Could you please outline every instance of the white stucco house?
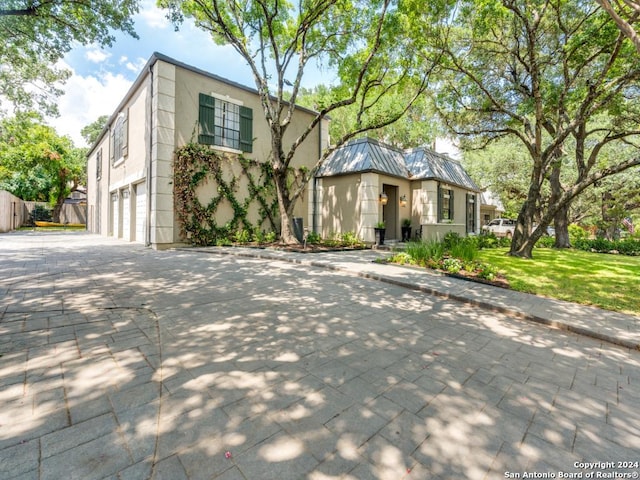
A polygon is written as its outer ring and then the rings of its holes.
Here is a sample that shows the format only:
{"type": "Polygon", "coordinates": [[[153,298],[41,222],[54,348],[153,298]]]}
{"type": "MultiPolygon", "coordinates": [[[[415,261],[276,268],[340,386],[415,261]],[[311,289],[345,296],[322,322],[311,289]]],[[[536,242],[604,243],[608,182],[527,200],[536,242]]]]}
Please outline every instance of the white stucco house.
{"type": "MultiPolygon", "coordinates": [[[[190,143],[199,143],[226,156],[226,177],[236,177],[234,198],[246,206],[246,218],[252,222],[263,222],[256,206],[250,203],[255,192],[246,178],[241,178],[240,157],[267,163],[271,150],[269,127],[263,116],[260,98],[256,90],[193,67],[158,53],[154,53],[126,95],[121,101],[88,154],[87,230],[162,249],[190,241],[182,233],[178,219],[174,186],[174,155],[179,148],[190,143]]],[[[305,226],[325,236],[350,230],[366,241],[374,242],[374,225],[383,220],[387,225],[387,239],[400,238],[401,221],[407,217],[423,238],[438,237],[451,230],[463,235],[479,231],[479,191],[458,162],[426,148],[401,151],[370,139],[359,139],[336,149],[328,158],[295,208],[294,217],[302,218],[305,226]]],[[[328,121],[325,117],[296,151],[292,167],[311,169],[329,146],[328,121]]],[[[284,139],[285,145],[294,141],[317,114],[297,106],[291,124],[284,139]]],[[[204,205],[220,196],[221,184],[206,176],[195,192],[198,202],[204,205]]],[[[216,208],[216,223],[225,224],[238,208],[223,199],[216,208]]]]}
{"type": "MultiPolygon", "coordinates": [[[[158,53],[154,53],[129,91],[109,118],[108,123],[88,154],[88,231],[112,236],[158,248],[165,248],[184,242],[176,219],[173,186],[173,162],[176,149],[190,142],[199,142],[231,157],[240,155],[260,161],[268,160],[271,147],[268,126],[263,116],[259,95],[256,90],[193,67],[158,53]]],[[[312,167],[328,144],[328,122],[322,121],[297,150],[293,163],[295,167],[312,167]]],[[[284,139],[285,143],[293,141],[311,121],[316,112],[297,106],[293,121],[284,139]]],[[[310,221],[309,195],[305,195],[296,207],[295,215],[310,221]]],[[[197,195],[204,201],[214,193],[215,185],[207,181],[197,195]]],[[[219,216],[231,215],[231,206],[222,204],[219,216]]],[[[237,193],[239,197],[250,195],[245,184],[241,184],[237,193]]]]}
{"type": "Polygon", "coordinates": [[[450,230],[462,236],[478,233],[480,228],[479,190],[459,162],[425,147],[404,150],[400,150],[373,139],[365,138],[350,142],[335,150],[327,159],[318,173],[317,187],[319,191],[322,235],[327,236],[334,232],[352,231],[365,241],[374,241],[374,227],[379,222],[384,222],[387,240],[400,239],[402,222],[407,219],[422,239],[441,238],[450,230]]]}

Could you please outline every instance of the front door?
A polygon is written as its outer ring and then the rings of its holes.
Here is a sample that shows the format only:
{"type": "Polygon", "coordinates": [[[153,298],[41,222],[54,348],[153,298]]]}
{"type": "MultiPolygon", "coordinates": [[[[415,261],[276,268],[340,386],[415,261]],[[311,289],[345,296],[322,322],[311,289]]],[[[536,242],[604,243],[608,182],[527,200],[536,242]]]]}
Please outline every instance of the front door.
{"type": "Polygon", "coordinates": [[[383,192],[388,196],[387,204],[383,206],[383,220],[385,223],[385,239],[394,240],[398,239],[400,234],[398,216],[398,207],[399,203],[398,190],[398,186],[383,184],[383,192]]]}

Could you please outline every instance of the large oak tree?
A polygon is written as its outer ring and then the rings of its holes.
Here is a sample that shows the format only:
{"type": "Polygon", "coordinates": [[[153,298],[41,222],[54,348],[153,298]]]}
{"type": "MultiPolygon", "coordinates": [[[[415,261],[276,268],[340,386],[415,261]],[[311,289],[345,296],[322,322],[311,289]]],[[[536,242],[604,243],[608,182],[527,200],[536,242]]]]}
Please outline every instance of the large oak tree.
{"type": "Polygon", "coordinates": [[[566,231],[566,216],[572,201],[589,186],[601,179],[640,163],[637,144],[640,134],[636,99],[640,88],[640,67],[634,47],[605,12],[595,4],[573,0],[471,0],[463,2],[453,18],[457,31],[449,39],[445,67],[448,72],[443,79],[444,88],[439,98],[440,109],[449,126],[460,135],[485,139],[514,136],[528,154],[529,184],[527,195],[520,211],[510,251],[511,255],[531,257],[533,246],[553,220],[561,233],[566,231]],[[634,154],[621,156],[615,154],[615,145],[632,145],[634,154]],[[547,205],[541,205],[545,184],[552,190],[547,205]],[[563,174],[570,162],[574,175],[563,174]],[[543,212],[536,225],[536,212],[543,212]]]}

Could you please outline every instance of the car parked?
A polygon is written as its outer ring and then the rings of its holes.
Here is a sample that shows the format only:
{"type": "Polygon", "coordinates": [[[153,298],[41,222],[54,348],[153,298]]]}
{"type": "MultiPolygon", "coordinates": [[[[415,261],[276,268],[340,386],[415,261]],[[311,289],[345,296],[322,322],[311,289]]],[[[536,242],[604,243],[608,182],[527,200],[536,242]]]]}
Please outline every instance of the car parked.
{"type": "Polygon", "coordinates": [[[496,218],[486,225],[482,226],[482,233],[492,233],[499,237],[503,237],[512,238],[513,236],[516,224],[516,220],[512,219],[496,218]]]}

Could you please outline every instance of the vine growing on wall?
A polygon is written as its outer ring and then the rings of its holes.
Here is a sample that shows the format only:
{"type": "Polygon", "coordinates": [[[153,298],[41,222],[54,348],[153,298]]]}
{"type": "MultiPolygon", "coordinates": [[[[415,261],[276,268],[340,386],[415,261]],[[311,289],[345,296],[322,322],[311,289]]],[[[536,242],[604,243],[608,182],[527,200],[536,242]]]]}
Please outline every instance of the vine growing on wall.
{"type": "Polygon", "coordinates": [[[239,156],[224,154],[212,149],[208,146],[195,143],[190,143],[176,150],[174,165],[174,202],[181,236],[194,245],[214,245],[220,239],[227,239],[239,231],[262,232],[265,227],[272,231],[276,231],[277,219],[277,203],[270,164],[239,156]],[[248,195],[243,199],[237,190],[241,178],[233,175],[229,181],[225,179],[225,172],[232,172],[231,162],[236,162],[241,166],[242,174],[247,180],[248,195]],[[196,191],[202,184],[214,180],[216,191],[206,205],[201,204],[196,191]],[[233,210],[233,219],[221,224],[217,213],[223,202],[228,202],[233,210]],[[253,224],[248,217],[249,208],[254,201],[258,206],[258,218],[253,224]]]}

